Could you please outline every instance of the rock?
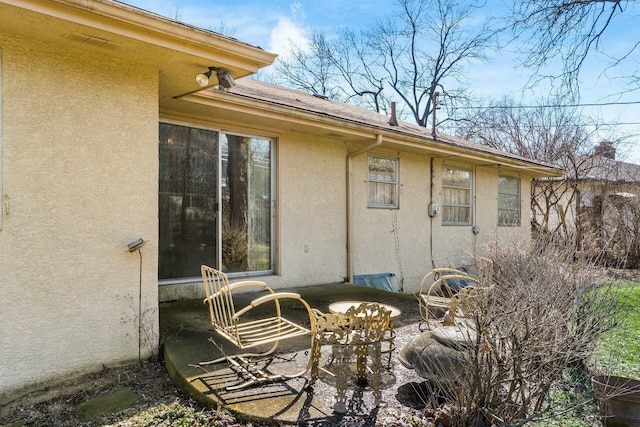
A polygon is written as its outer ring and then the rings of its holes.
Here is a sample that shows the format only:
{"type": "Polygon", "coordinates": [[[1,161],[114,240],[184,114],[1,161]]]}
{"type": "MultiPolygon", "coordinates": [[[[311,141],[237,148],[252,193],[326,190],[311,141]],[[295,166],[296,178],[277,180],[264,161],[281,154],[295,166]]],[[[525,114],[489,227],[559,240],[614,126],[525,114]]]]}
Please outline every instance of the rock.
{"type": "Polygon", "coordinates": [[[469,347],[471,345],[476,341],[476,331],[462,323],[449,326],[436,326],[431,331],[434,339],[436,339],[442,345],[453,348],[457,350],[462,350],[469,347]]]}
{"type": "Polygon", "coordinates": [[[475,341],[475,333],[472,329],[459,325],[452,326],[439,326],[430,331],[424,332],[406,344],[399,353],[398,358],[405,367],[415,370],[421,377],[442,384],[448,384],[457,381],[466,361],[465,354],[461,351],[475,341]]]}
{"type": "Polygon", "coordinates": [[[77,410],[78,417],[84,421],[89,421],[104,415],[118,412],[133,406],[143,399],[130,388],[124,388],[107,394],[103,395],[82,403],[78,405],[77,410]]]}

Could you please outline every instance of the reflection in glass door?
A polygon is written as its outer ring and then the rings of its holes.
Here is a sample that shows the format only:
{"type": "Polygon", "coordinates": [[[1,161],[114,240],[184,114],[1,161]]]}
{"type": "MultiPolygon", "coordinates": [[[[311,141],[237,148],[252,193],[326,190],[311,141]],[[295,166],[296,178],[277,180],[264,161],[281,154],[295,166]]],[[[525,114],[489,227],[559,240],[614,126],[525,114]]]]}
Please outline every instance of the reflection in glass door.
{"type": "Polygon", "coordinates": [[[271,269],[271,182],[271,140],[226,134],[222,134],[220,143],[222,160],[221,176],[222,222],[222,261],[224,272],[266,271],[271,269]]]}
{"type": "Polygon", "coordinates": [[[217,229],[216,225],[217,205],[217,189],[218,149],[217,145],[218,133],[208,130],[160,123],[159,143],[159,279],[168,279],[199,276],[201,264],[215,266],[217,258],[217,229]]]}

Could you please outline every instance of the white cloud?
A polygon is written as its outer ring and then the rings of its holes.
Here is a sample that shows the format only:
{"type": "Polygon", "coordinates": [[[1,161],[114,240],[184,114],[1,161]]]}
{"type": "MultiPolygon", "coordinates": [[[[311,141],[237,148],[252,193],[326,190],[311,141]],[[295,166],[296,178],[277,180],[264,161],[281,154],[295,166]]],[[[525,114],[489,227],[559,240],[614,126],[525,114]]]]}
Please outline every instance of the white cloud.
{"type": "Polygon", "coordinates": [[[298,20],[305,20],[306,17],[302,3],[298,2],[294,3],[290,5],[290,10],[293,17],[298,20]]]}
{"type": "Polygon", "coordinates": [[[271,33],[269,51],[284,57],[290,52],[292,43],[303,49],[307,48],[310,44],[310,43],[306,29],[296,24],[289,18],[283,16],[278,19],[278,21],[271,33]]]}

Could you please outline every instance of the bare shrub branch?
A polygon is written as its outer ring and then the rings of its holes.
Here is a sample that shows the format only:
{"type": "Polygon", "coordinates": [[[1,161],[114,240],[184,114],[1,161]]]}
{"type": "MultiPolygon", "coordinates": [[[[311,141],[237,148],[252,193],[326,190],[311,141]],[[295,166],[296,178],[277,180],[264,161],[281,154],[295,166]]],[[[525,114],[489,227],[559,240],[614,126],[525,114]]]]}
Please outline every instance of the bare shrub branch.
{"type": "Polygon", "coordinates": [[[617,298],[615,285],[605,281],[601,272],[591,260],[577,258],[574,249],[538,242],[525,249],[513,246],[493,249],[493,257],[496,264],[494,275],[495,284],[487,291],[478,294],[474,309],[465,324],[469,334],[469,344],[463,351],[465,361],[454,387],[442,386],[436,391],[449,402],[452,425],[501,425],[518,426],[534,420],[557,415],[559,410],[550,406],[549,396],[566,377],[568,372],[586,370],[600,336],[616,326],[617,298]]]}

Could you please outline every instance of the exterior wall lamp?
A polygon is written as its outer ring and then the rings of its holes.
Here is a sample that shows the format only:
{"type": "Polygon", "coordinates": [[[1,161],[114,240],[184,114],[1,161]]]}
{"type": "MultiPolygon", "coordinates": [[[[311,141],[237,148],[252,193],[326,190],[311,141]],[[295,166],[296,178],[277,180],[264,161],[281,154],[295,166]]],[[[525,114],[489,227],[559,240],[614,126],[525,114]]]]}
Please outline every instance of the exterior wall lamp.
{"type": "Polygon", "coordinates": [[[221,89],[229,89],[235,85],[235,81],[228,71],[220,68],[214,67],[208,67],[208,71],[201,73],[197,74],[195,78],[197,84],[201,87],[205,87],[209,84],[209,80],[214,71],[217,77],[218,83],[221,89]]]}

